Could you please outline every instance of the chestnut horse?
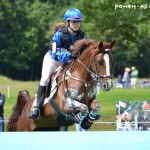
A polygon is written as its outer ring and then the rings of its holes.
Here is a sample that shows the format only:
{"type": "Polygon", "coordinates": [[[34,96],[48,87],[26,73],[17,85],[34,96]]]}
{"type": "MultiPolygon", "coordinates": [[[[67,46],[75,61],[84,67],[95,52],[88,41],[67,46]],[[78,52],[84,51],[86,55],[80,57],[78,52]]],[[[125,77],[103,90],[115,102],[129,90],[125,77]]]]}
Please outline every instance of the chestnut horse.
{"type": "Polygon", "coordinates": [[[111,43],[99,41],[98,42],[90,39],[84,39],[78,41],[74,44],[73,51],[78,54],[78,57],[74,60],[66,65],[60,72],[57,76],[54,81],[57,82],[56,86],[52,88],[50,94],[46,96],[47,103],[45,103],[41,109],[40,115],[40,119],[34,120],[28,118],[28,114],[32,107],[34,99],[30,100],[29,95],[26,91],[21,91],[18,96],[18,100],[16,105],[13,110],[13,113],[9,121],[8,126],[8,131],[58,131],[62,125],[67,125],[67,126],[71,125],[75,123],[81,123],[81,126],[85,129],[89,129],[92,124],[95,117],[99,113],[100,106],[96,97],[97,90],[97,86],[100,86],[103,90],[108,91],[112,87],[111,74],[111,66],[113,59],[111,49],[114,45],[115,41],[109,42],[111,43]]]}

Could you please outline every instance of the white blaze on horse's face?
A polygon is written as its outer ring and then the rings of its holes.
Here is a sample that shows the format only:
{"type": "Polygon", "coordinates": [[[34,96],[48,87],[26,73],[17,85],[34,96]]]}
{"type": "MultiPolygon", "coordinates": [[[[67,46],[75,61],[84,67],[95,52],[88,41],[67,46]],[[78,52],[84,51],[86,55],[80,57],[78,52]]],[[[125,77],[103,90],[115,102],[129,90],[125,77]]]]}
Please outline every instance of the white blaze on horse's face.
{"type": "MultiPolygon", "coordinates": [[[[105,60],[106,66],[106,76],[110,76],[110,59],[109,54],[105,53],[103,59],[105,60]]],[[[105,87],[103,89],[107,91],[108,90],[112,87],[112,83],[111,79],[109,79],[107,80],[107,84],[105,84],[105,87]]],[[[106,48],[105,51],[109,51],[109,49],[107,50],[106,48]]]]}
{"type": "Polygon", "coordinates": [[[106,65],[106,76],[110,76],[110,67],[109,60],[109,56],[106,52],[106,54],[104,54],[104,58],[106,65]]]}

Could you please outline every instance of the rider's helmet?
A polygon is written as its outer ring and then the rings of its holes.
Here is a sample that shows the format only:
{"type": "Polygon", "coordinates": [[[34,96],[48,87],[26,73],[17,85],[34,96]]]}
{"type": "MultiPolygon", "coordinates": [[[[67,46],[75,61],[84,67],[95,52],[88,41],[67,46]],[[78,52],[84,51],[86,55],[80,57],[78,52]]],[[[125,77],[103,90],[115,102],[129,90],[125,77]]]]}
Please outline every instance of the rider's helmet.
{"type": "Polygon", "coordinates": [[[67,11],[66,12],[64,16],[64,20],[65,22],[70,20],[73,21],[82,21],[83,20],[82,13],[77,9],[75,8],[71,8],[67,11]]]}
{"type": "Polygon", "coordinates": [[[126,72],[130,72],[130,68],[128,67],[126,67],[125,70],[126,72]]]}
{"type": "Polygon", "coordinates": [[[135,70],[136,69],[135,66],[132,66],[131,70],[135,70]]]}

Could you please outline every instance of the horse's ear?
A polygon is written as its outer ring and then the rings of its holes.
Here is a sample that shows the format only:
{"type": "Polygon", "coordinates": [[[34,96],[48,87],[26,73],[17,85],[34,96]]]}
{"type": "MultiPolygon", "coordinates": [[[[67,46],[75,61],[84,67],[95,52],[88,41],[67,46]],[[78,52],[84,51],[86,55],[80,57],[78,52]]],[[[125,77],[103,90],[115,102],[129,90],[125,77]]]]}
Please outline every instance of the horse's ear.
{"type": "Polygon", "coordinates": [[[115,40],[113,40],[110,44],[109,48],[112,48],[114,46],[115,42],[115,40]]]}
{"type": "Polygon", "coordinates": [[[101,41],[100,41],[97,46],[99,50],[103,45],[103,42],[101,41]]]}

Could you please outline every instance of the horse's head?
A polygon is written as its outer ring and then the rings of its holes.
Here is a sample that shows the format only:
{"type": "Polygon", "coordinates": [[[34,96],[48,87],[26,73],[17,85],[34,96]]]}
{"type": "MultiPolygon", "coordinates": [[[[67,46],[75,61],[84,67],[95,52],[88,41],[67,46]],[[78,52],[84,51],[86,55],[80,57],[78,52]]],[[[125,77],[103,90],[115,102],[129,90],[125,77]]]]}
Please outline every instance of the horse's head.
{"type": "Polygon", "coordinates": [[[100,82],[101,88],[106,91],[110,90],[110,89],[112,86],[112,81],[111,77],[112,78],[111,72],[112,68],[111,70],[113,59],[113,57],[111,51],[112,51],[112,47],[114,46],[115,41],[109,42],[111,43],[105,42],[100,41],[100,42],[95,43],[95,48],[94,51],[96,52],[92,54],[94,54],[93,58],[93,62],[92,63],[91,68],[97,75],[97,80],[101,81],[100,82]]]}
{"type": "Polygon", "coordinates": [[[23,106],[30,100],[30,96],[28,91],[27,90],[23,90],[18,93],[17,101],[17,105],[22,107],[23,106]]]}
{"type": "Polygon", "coordinates": [[[8,122],[6,130],[9,131],[17,131],[18,121],[22,112],[23,109],[26,103],[30,100],[30,96],[28,91],[24,90],[20,91],[18,94],[17,101],[16,105],[12,108],[13,113],[9,119],[9,122],[8,122]]]}
{"type": "Polygon", "coordinates": [[[99,84],[100,84],[102,89],[106,91],[107,91],[112,87],[111,74],[111,68],[113,60],[113,57],[111,51],[113,50],[111,50],[114,45],[115,41],[109,42],[111,43],[101,41],[99,42],[89,39],[84,39],[76,42],[74,46],[74,52],[76,52],[80,54],[77,60],[85,69],[87,74],[91,74],[89,75],[99,84]]]}
{"type": "MultiPolygon", "coordinates": [[[[75,48],[77,48],[81,55],[80,56],[78,60],[78,61],[92,77],[98,84],[100,84],[102,89],[106,91],[107,91],[112,87],[111,74],[111,67],[113,60],[111,50],[114,45],[115,41],[109,42],[111,43],[100,41],[101,42],[97,42],[93,40],[88,39],[84,40],[86,39],[82,40],[80,40],[80,41],[76,43],[75,48]]],[[[73,49],[75,50],[77,49],[73,49]]]]}

